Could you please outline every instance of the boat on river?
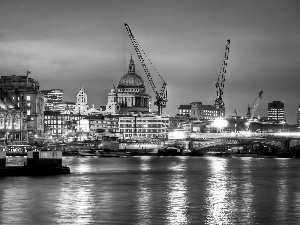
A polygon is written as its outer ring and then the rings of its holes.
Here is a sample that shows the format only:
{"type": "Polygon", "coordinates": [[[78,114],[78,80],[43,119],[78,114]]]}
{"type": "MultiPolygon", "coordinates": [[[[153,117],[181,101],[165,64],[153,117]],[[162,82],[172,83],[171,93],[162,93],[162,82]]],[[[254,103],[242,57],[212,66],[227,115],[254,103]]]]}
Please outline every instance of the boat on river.
{"type": "Polygon", "coordinates": [[[6,151],[0,151],[0,177],[9,176],[40,176],[51,175],[66,174],[70,174],[70,168],[66,166],[62,166],[62,152],[58,151],[31,151],[27,152],[27,161],[24,165],[20,165],[6,166],[6,151]]]}

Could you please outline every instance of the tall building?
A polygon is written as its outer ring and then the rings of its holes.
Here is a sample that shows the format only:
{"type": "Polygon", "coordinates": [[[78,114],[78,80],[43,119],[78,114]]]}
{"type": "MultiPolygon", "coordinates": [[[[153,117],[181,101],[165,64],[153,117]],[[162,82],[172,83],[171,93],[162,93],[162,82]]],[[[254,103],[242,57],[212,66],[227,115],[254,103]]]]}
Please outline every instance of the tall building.
{"type": "Polygon", "coordinates": [[[28,140],[27,126],[26,119],[26,115],[10,98],[4,91],[0,89],[0,143],[2,144],[27,142],[28,140]]]}
{"type": "Polygon", "coordinates": [[[53,111],[60,112],[63,114],[69,114],[75,110],[75,107],[76,103],[74,102],[63,101],[63,95],[64,91],[60,89],[52,89],[48,90],[41,90],[41,93],[43,93],[45,97],[45,111],[53,111]]]}
{"type": "Polygon", "coordinates": [[[142,112],[142,113],[151,111],[151,95],[147,94],[143,79],[138,75],[136,74],[135,69],[135,65],[133,60],[131,56],[128,73],[123,76],[120,80],[117,88],[113,87],[108,95],[108,103],[106,109],[107,112],[114,113],[118,113],[123,114],[129,112],[142,112]]]}
{"type": "Polygon", "coordinates": [[[64,91],[60,89],[52,89],[50,90],[41,90],[41,93],[43,93],[45,98],[45,110],[48,111],[58,111],[62,110],[57,106],[60,105],[62,103],[62,99],[64,91]]]}
{"type": "Polygon", "coordinates": [[[29,134],[33,135],[34,134],[39,134],[43,133],[44,129],[43,123],[44,113],[44,96],[39,90],[39,82],[27,76],[17,75],[13,75],[9,76],[1,76],[0,81],[0,87],[19,108],[27,115],[27,127],[29,134]]]}
{"type": "Polygon", "coordinates": [[[284,108],[284,103],[283,103],[280,101],[273,101],[272,103],[268,103],[268,120],[273,121],[277,123],[280,123],[285,121],[284,108]]]}

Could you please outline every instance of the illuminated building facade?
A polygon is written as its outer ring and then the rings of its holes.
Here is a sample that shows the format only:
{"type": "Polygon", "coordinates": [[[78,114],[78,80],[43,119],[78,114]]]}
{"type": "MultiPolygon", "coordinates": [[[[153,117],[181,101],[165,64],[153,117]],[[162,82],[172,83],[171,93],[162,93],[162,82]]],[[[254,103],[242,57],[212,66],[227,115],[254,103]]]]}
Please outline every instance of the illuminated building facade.
{"type": "Polygon", "coordinates": [[[4,144],[19,143],[25,142],[25,144],[28,140],[27,124],[26,119],[27,121],[26,115],[10,98],[4,91],[0,89],[0,143],[4,144]]]}
{"type": "Polygon", "coordinates": [[[179,109],[178,107],[179,115],[186,115],[191,116],[191,105],[180,105],[179,109]]]}
{"type": "Polygon", "coordinates": [[[90,132],[96,133],[109,132],[114,133],[118,132],[119,124],[119,118],[118,116],[106,115],[107,116],[99,115],[91,115],[85,118],[89,121],[89,123],[90,132]]]}
{"type": "Polygon", "coordinates": [[[27,115],[27,129],[30,135],[43,133],[44,129],[43,123],[44,115],[44,96],[39,90],[39,83],[35,80],[27,76],[15,75],[9,76],[1,76],[0,81],[0,87],[7,95],[12,101],[15,104],[27,115]]]}
{"type": "Polygon", "coordinates": [[[123,114],[129,112],[141,112],[143,113],[151,111],[151,95],[147,94],[143,79],[138,75],[136,74],[135,69],[135,65],[133,60],[131,56],[128,73],[121,78],[117,87],[117,88],[113,87],[108,95],[108,103],[106,109],[107,113],[116,114],[116,113],[123,114]]]}
{"type": "Polygon", "coordinates": [[[285,122],[284,105],[285,104],[280,101],[273,101],[272,103],[268,103],[268,120],[273,121],[277,123],[280,123],[285,122]]]}
{"type": "Polygon", "coordinates": [[[74,136],[76,132],[89,132],[89,127],[88,120],[86,120],[84,115],[74,114],[61,114],[60,112],[54,111],[45,111],[44,124],[45,129],[45,133],[50,132],[55,137],[59,137],[64,135],[68,135],[69,133],[73,133],[74,136]]]}
{"type": "Polygon", "coordinates": [[[189,105],[191,105],[191,117],[195,118],[199,120],[211,120],[209,121],[215,120],[218,116],[219,118],[219,108],[218,110],[215,106],[209,105],[202,105],[202,102],[193,102],[189,105]]]}
{"type": "Polygon", "coordinates": [[[69,114],[75,110],[75,102],[73,102],[63,101],[63,95],[64,91],[60,89],[53,89],[49,90],[42,90],[41,93],[43,93],[45,97],[45,111],[57,111],[63,113],[69,114]]]}
{"type": "Polygon", "coordinates": [[[76,103],[75,102],[71,102],[65,101],[63,103],[65,107],[63,108],[66,110],[68,110],[73,111],[75,108],[76,103]]]}
{"type": "Polygon", "coordinates": [[[75,109],[75,104],[76,106],[75,102],[72,102],[64,101],[62,102],[57,104],[57,110],[55,111],[58,111],[62,113],[67,112],[65,113],[70,114],[71,111],[72,113],[75,109]]]}
{"type": "Polygon", "coordinates": [[[157,117],[159,116],[148,114],[150,115],[143,115],[138,114],[134,115],[131,115],[119,117],[119,128],[118,132],[120,133],[120,137],[125,139],[129,139],[134,137],[147,138],[158,138],[165,139],[167,138],[169,123],[169,118],[167,117],[157,117]]]}
{"type": "Polygon", "coordinates": [[[41,93],[43,93],[45,98],[45,110],[48,111],[59,111],[61,110],[60,107],[57,106],[62,103],[62,99],[64,91],[60,89],[52,89],[50,90],[41,90],[41,93]]]}

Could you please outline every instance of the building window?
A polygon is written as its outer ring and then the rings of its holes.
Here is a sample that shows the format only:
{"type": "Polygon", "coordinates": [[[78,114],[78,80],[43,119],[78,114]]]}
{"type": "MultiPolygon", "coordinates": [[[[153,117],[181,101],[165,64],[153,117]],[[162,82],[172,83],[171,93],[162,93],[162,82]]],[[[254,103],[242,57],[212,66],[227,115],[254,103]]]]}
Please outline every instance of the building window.
{"type": "Polygon", "coordinates": [[[27,96],[26,98],[29,102],[30,100],[30,96],[27,96]]]}

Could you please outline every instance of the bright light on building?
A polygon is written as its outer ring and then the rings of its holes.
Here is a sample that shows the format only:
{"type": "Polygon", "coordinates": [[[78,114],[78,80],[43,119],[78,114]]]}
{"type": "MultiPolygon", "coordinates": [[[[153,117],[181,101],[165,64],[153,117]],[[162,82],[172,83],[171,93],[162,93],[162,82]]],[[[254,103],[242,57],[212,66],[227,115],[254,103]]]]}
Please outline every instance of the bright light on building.
{"type": "Polygon", "coordinates": [[[211,125],[212,126],[217,128],[221,130],[226,127],[228,126],[228,121],[223,118],[219,117],[220,118],[216,118],[211,125]]]}
{"type": "Polygon", "coordinates": [[[170,132],[169,135],[169,139],[185,139],[186,137],[186,136],[185,132],[181,131],[173,131],[175,132],[170,132]]]}

